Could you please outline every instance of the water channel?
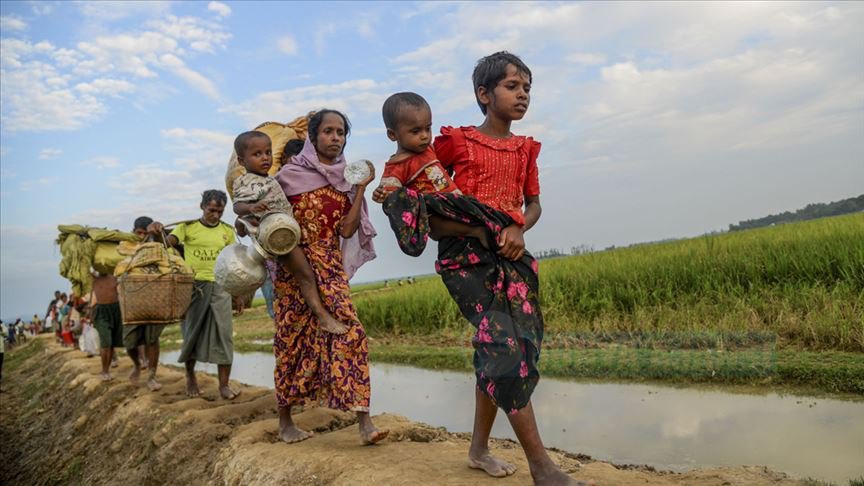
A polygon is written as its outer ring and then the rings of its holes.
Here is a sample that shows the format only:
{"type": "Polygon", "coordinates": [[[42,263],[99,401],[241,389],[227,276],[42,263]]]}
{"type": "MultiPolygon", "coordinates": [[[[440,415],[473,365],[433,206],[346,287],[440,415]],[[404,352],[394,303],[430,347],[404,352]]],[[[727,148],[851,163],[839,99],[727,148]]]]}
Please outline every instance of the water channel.
{"type": "MultiPolygon", "coordinates": [[[[810,477],[845,485],[849,479],[864,477],[864,402],[777,394],[748,394],[692,387],[680,388],[652,385],[590,383],[543,378],[538,386],[533,399],[541,433],[546,445],[618,464],[646,464],[660,469],[677,471],[714,466],[762,465],[802,478],[810,477]]],[[[473,417],[473,373],[427,370],[407,366],[373,363],[372,368],[372,414],[390,412],[456,432],[471,432],[473,417]]],[[[246,384],[273,388],[274,356],[268,353],[235,354],[232,378],[246,384]]],[[[505,417],[499,414],[492,436],[515,438],[505,417]]],[[[175,364],[179,351],[163,354],[163,363],[175,364]]],[[[215,374],[215,365],[200,365],[198,370],[215,374]]]]}

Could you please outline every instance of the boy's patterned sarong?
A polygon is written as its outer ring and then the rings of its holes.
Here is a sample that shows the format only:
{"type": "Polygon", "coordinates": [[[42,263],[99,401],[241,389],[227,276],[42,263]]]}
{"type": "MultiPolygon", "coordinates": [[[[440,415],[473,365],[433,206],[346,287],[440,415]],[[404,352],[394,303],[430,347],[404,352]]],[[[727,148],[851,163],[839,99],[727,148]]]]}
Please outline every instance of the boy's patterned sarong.
{"type": "MultiPolygon", "coordinates": [[[[511,261],[502,257],[494,250],[488,250],[475,238],[446,237],[440,240],[436,270],[462,313],[477,330],[471,342],[474,348],[474,364],[478,387],[499,407],[511,414],[526,406],[539,379],[538,363],[543,335],[543,320],[539,305],[538,263],[527,251],[519,261],[511,261]]],[[[419,255],[425,247],[429,230],[428,217],[433,214],[471,225],[486,227],[490,242],[496,241],[501,231],[514,222],[510,216],[480,203],[470,196],[440,193],[420,194],[412,190],[398,188],[384,202],[384,209],[403,252],[413,256],[419,255]]]]}

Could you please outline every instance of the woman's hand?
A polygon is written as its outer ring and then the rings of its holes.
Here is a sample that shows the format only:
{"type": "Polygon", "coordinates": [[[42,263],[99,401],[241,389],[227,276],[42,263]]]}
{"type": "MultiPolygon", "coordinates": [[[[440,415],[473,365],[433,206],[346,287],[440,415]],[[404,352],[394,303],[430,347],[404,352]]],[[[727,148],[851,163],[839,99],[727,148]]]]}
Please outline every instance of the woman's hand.
{"type": "Polygon", "coordinates": [[[499,237],[498,241],[499,249],[498,254],[510,260],[515,261],[520,259],[524,255],[525,245],[523,234],[523,230],[521,226],[514,224],[504,228],[499,237]]]}
{"type": "Polygon", "coordinates": [[[366,160],[366,163],[370,171],[370,175],[359,183],[356,185],[364,188],[375,179],[375,169],[374,165],[370,162],[366,160]]]}

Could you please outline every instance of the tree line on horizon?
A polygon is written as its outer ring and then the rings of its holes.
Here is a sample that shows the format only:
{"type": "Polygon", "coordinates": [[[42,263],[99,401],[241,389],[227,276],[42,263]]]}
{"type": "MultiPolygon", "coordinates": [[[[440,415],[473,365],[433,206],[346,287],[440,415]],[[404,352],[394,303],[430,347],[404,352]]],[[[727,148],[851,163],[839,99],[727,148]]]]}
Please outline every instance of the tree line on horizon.
{"type": "Polygon", "coordinates": [[[858,196],[828,203],[812,203],[794,212],[786,211],[782,213],[769,215],[761,218],[739,221],[739,224],[729,224],[729,232],[765,227],[780,224],[797,222],[864,211],[864,194],[858,196]]]}

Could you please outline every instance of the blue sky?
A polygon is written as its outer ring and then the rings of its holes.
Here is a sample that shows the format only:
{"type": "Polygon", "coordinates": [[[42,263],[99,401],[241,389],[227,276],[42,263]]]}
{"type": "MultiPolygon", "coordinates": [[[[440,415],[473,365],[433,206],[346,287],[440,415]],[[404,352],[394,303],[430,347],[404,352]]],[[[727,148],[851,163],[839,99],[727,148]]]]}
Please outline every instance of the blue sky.
{"type": "MultiPolygon", "coordinates": [[[[526,238],[531,249],[618,245],[674,237],[695,236],[749,218],[861,194],[864,175],[864,7],[857,3],[518,3],[492,3],[64,2],[1,2],[0,7],[0,96],[0,317],[43,313],[52,291],[69,287],[57,273],[56,224],[78,223],[128,229],[134,218],[145,213],[165,223],[198,216],[198,198],[203,189],[222,188],[233,136],[266,120],[287,121],[321,106],[345,110],[355,127],[345,153],[349,159],[370,158],[380,169],[393,148],[385,136],[379,113],[383,100],[395,91],[414,90],[430,100],[435,125],[479,124],[482,119],[472,96],[470,75],[477,58],[503,48],[519,54],[534,71],[532,108],[513,130],[544,142],[540,160],[543,217],[526,238]]],[[[415,260],[399,253],[379,208],[373,207],[379,257],[354,277],[358,281],[432,272],[433,251],[415,260]]]]}

